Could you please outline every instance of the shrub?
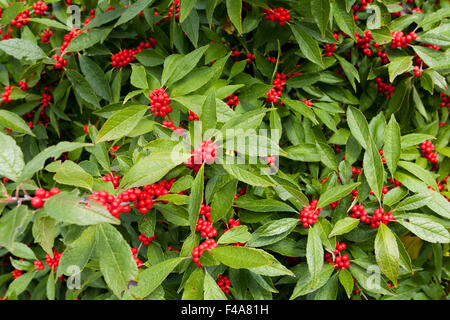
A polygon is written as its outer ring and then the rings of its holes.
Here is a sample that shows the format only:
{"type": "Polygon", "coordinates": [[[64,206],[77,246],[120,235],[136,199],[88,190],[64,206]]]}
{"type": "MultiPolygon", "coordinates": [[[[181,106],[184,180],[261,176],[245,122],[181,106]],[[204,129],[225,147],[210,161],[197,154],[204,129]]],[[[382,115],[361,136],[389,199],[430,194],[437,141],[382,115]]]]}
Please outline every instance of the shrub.
{"type": "Polygon", "coordinates": [[[443,1],[301,0],[295,1],[231,0],[121,1],[68,0],[64,1],[1,1],[0,82],[2,89],[0,112],[0,261],[0,295],[5,299],[445,299],[448,295],[450,205],[447,180],[450,166],[448,111],[450,104],[448,85],[450,6],[443,1]]]}

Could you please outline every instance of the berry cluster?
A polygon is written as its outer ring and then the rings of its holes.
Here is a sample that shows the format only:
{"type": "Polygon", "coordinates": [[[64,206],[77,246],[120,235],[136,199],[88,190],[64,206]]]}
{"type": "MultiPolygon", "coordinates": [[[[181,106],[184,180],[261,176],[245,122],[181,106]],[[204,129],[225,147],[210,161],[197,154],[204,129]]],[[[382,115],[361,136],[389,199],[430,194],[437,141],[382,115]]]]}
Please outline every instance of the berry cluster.
{"type": "Polygon", "coordinates": [[[361,11],[365,11],[368,4],[373,2],[373,0],[361,0],[361,4],[355,4],[352,6],[352,10],[353,14],[357,14],[356,13],[361,11]]]}
{"type": "Polygon", "coordinates": [[[352,167],[352,177],[351,177],[352,179],[361,174],[362,170],[357,168],[352,167]]]}
{"type": "Polygon", "coordinates": [[[394,188],[396,188],[400,186],[401,186],[401,182],[395,179],[391,178],[389,180],[390,183],[395,184],[394,188]]]}
{"type": "Polygon", "coordinates": [[[219,275],[216,281],[217,284],[224,293],[228,294],[232,293],[231,292],[229,288],[231,287],[231,283],[228,277],[227,276],[219,275]]]}
{"type": "Polygon", "coordinates": [[[131,249],[133,256],[134,259],[136,263],[137,267],[137,268],[141,268],[143,266],[143,262],[137,257],[138,249],[134,247],[131,248],[131,249]]]}
{"type": "Polygon", "coordinates": [[[189,114],[188,118],[190,122],[191,121],[199,120],[199,119],[198,115],[193,112],[194,111],[189,110],[189,114]]]}
{"type": "Polygon", "coordinates": [[[202,244],[195,246],[192,252],[193,260],[197,265],[198,267],[202,267],[202,266],[199,262],[201,256],[205,250],[208,250],[213,249],[218,247],[218,245],[214,239],[210,238],[205,240],[202,244]]]}
{"type": "Polygon", "coordinates": [[[118,69],[123,67],[136,60],[135,56],[137,52],[133,49],[125,49],[111,56],[112,63],[112,67],[113,66],[118,69]]]}
{"type": "Polygon", "coordinates": [[[180,4],[180,0],[175,0],[177,1],[173,1],[170,8],[169,9],[168,18],[171,19],[174,14],[174,9],[175,11],[175,19],[178,20],[179,18],[180,4]]]}
{"type": "Polygon", "coordinates": [[[200,145],[196,148],[191,151],[191,156],[186,162],[186,166],[192,169],[197,173],[201,166],[204,162],[210,164],[214,162],[217,152],[218,146],[211,140],[209,139],[205,141],[202,141],[200,145]]]}
{"type": "Polygon", "coordinates": [[[7,103],[11,102],[10,96],[13,86],[5,86],[4,89],[5,91],[1,94],[1,98],[3,102],[3,103],[7,104],[7,103]]]}
{"type": "Polygon", "coordinates": [[[381,207],[380,209],[375,209],[371,219],[371,226],[372,228],[376,228],[378,227],[383,223],[386,225],[395,218],[393,217],[392,212],[393,211],[390,211],[386,213],[384,211],[381,207]]]}
{"type": "Polygon", "coordinates": [[[42,208],[44,204],[44,201],[55,195],[60,193],[60,189],[55,187],[55,188],[50,189],[50,191],[46,191],[45,189],[41,188],[36,189],[35,192],[34,196],[31,200],[31,205],[35,208],[42,208]]]}
{"type": "Polygon", "coordinates": [[[376,77],[378,78],[375,78],[376,85],[378,92],[379,92],[386,96],[386,98],[391,98],[395,89],[395,86],[392,85],[387,83],[384,83],[380,77],[376,77]]]}
{"type": "Polygon", "coordinates": [[[417,39],[417,35],[415,32],[411,32],[407,35],[405,36],[403,32],[399,31],[393,31],[392,33],[392,37],[391,48],[395,49],[396,47],[406,48],[408,44],[410,44],[412,41],[417,39]]]}
{"type": "Polygon", "coordinates": [[[313,106],[313,102],[310,100],[305,99],[304,101],[303,99],[303,103],[305,103],[308,107],[312,107],[313,106]]]}
{"type": "Polygon", "coordinates": [[[49,29],[46,29],[43,33],[41,37],[41,42],[45,44],[48,44],[50,41],[51,36],[55,35],[54,34],[54,32],[49,29]]]}
{"type": "Polygon", "coordinates": [[[238,96],[231,94],[224,99],[227,101],[225,101],[228,106],[232,108],[236,107],[239,103],[240,101],[238,97],[238,96]]]}
{"type": "Polygon", "coordinates": [[[165,117],[168,114],[172,112],[172,107],[170,106],[171,100],[168,93],[166,92],[164,88],[158,88],[149,93],[150,104],[150,108],[151,112],[157,116],[165,117]]]}
{"type": "Polygon", "coordinates": [[[181,136],[185,135],[184,134],[184,128],[180,126],[181,127],[176,128],[173,124],[173,122],[169,120],[164,120],[162,123],[163,126],[167,127],[176,132],[181,136]]]}
{"type": "Polygon", "coordinates": [[[66,66],[68,62],[64,59],[62,55],[60,57],[60,55],[55,53],[52,57],[52,59],[56,61],[56,64],[54,65],[54,69],[61,69],[66,66]]]}
{"type": "Polygon", "coordinates": [[[132,202],[134,206],[140,213],[145,214],[151,209],[156,199],[162,195],[168,194],[170,189],[175,181],[175,178],[166,180],[150,185],[145,185],[143,189],[137,188],[131,188],[124,191],[115,197],[109,194],[105,191],[94,191],[92,195],[87,198],[90,200],[94,200],[100,202],[114,217],[119,218],[121,213],[128,213],[132,210],[128,202],[132,202]]]}
{"type": "Polygon", "coordinates": [[[138,239],[146,246],[148,246],[151,242],[155,240],[156,236],[157,235],[154,235],[150,237],[146,237],[145,234],[140,234],[142,235],[139,235],[138,239]]]}
{"type": "Polygon", "coordinates": [[[352,195],[353,201],[358,195],[358,190],[352,190],[350,194],[352,195]]]}
{"type": "MultiPolygon", "coordinates": [[[[69,32],[69,33],[64,35],[64,40],[59,50],[60,54],[64,55],[67,47],[76,36],[80,35],[83,31],[82,31],[78,29],[74,29],[74,30],[69,32]]],[[[66,54],[70,55],[70,53],[68,53],[66,54]]],[[[88,32],[86,31],[85,31],[83,32],[88,32]]]]}
{"type": "Polygon", "coordinates": [[[51,269],[56,270],[57,266],[58,266],[62,253],[60,253],[55,249],[54,248],[53,255],[53,259],[48,253],[45,258],[47,263],[51,269]]]}
{"type": "MultiPolygon", "coordinates": [[[[370,30],[368,30],[364,32],[364,36],[360,36],[357,32],[355,32],[356,40],[357,38],[357,43],[355,44],[356,48],[362,49],[363,53],[367,56],[371,56],[372,52],[370,48],[370,44],[373,39],[373,37],[370,30]]],[[[379,46],[375,42],[374,46],[379,46]]]]}
{"type": "Polygon", "coordinates": [[[274,80],[273,81],[273,85],[276,86],[272,88],[268,91],[266,93],[267,96],[266,101],[267,102],[277,103],[282,94],[282,91],[286,83],[286,81],[287,75],[283,73],[279,73],[277,72],[274,80]]]}
{"type": "Polygon", "coordinates": [[[370,223],[371,220],[369,216],[368,217],[368,213],[363,205],[355,205],[350,209],[354,212],[350,213],[350,217],[359,219],[363,222],[368,223],[370,223]]]}
{"type": "Polygon", "coordinates": [[[113,175],[109,173],[106,175],[101,177],[103,181],[108,182],[112,182],[113,185],[116,190],[119,186],[121,177],[118,175],[113,176],[113,175]]]}
{"type": "Polygon", "coordinates": [[[307,227],[315,224],[320,213],[322,209],[323,208],[317,209],[316,208],[318,201],[317,199],[313,199],[309,205],[304,207],[300,213],[299,216],[301,222],[304,227],[307,227]]]}
{"type": "Polygon", "coordinates": [[[428,140],[421,143],[421,151],[425,158],[427,158],[432,164],[436,164],[438,162],[437,157],[437,153],[434,153],[433,151],[435,147],[433,143],[429,140],[428,140]]]}
{"type": "Polygon", "coordinates": [[[48,6],[42,1],[38,0],[37,2],[33,4],[33,8],[34,12],[35,13],[39,15],[44,15],[47,10],[48,10],[48,6]]]}
{"type": "Polygon", "coordinates": [[[36,260],[32,263],[35,265],[37,271],[38,270],[42,270],[44,269],[44,265],[42,261],[38,260],[36,260]]]}
{"type": "Polygon", "coordinates": [[[275,21],[279,22],[280,25],[283,26],[290,20],[290,13],[288,9],[285,9],[281,7],[277,8],[270,9],[263,9],[263,12],[266,20],[275,21]]]}
{"type": "Polygon", "coordinates": [[[143,49],[156,47],[156,40],[152,37],[146,42],[140,42],[139,46],[135,49],[126,49],[122,50],[115,54],[111,56],[112,66],[118,69],[119,69],[126,66],[130,63],[135,61],[136,59],[136,54],[140,53],[143,49]]]}
{"type": "Polygon", "coordinates": [[[413,69],[414,74],[416,77],[420,77],[421,73],[422,73],[422,69],[418,66],[414,66],[413,69]]]}
{"type": "Polygon", "coordinates": [[[440,95],[441,100],[440,107],[450,107],[450,96],[445,94],[446,93],[441,92],[440,95]]]}
{"type": "Polygon", "coordinates": [[[341,254],[341,250],[342,251],[346,249],[346,244],[344,243],[340,243],[342,244],[336,244],[334,252],[335,256],[333,261],[333,256],[330,252],[329,254],[328,252],[324,254],[324,258],[325,262],[335,265],[335,269],[345,269],[349,267],[350,263],[349,258],[347,254],[341,254]]]}
{"type": "Polygon", "coordinates": [[[341,200],[337,200],[337,201],[330,203],[331,208],[334,209],[337,207],[340,201],[341,200]]]}
{"type": "Polygon", "coordinates": [[[12,279],[16,279],[22,275],[22,270],[18,269],[14,269],[16,270],[13,270],[11,274],[12,274],[12,279]]]}
{"type": "Polygon", "coordinates": [[[51,101],[52,101],[52,96],[49,94],[45,92],[41,94],[43,95],[42,96],[40,100],[41,104],[44,108],[49,106],[51,101]]]}
{"type": "Polygon", "coordinates": [[[23,26],[27,25],[30,21],[25,19],[31,18],[29,9],[27,9],[17,15],[10,23],[12,25],[20,29],[23,26]]]}
{"type": "Polygon", "coordinates": [[[24,91],[28,90],[29,88],[27,84],[27,79],[24,79],[24,81],[19,81],[19,83],[18,83],[20,87],[21,90],[24,91]]]}
{"type": "MultiPolygon", "coordinates": [[[[114,217],[119,218],[121,213],[128,213],[131,211],[131,207],[127,204],[122,206],[121,203],[124,202],[122,197],[118,196],[116,199],[113,195],[108,194],[108,192],[103,190],[104,191],[94,191],[93,194],[88,197],[89,200],[97,201],[103,205],[114,217]]],[[[137,200],[137,196],[132,192],[128,198],[130,200],[132,199],[137,200]]],[[[128,196],[128,191],[127,194],[128,196]]]]}
{"type": "Polygon", "coordinates": [[[203,218],[199,218],[197,222],[196,228],[195,230],[201,233],[201,236],[207,238],[211,238],[217,236],[217,231],[213,226],[211,222],[212,221],[206,220],[201,219],[203,218]]]}
{"type": "Polygon", "coordinates": [[[325,55],[329,57],[331,57],[332,56],[335,51],[336,53],[336,48],[335,44],[326,44],[324,45],[325,55]]]}

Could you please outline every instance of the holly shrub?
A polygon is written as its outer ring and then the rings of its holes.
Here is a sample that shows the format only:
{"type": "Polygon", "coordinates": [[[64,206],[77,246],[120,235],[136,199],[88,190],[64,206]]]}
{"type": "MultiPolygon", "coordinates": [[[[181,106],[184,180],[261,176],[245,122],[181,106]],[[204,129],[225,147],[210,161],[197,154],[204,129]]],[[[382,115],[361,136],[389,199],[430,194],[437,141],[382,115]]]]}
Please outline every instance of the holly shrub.
{"type": "Polygon", "coordinates": [[[1,90],[0,123],[0,298],[5,299],[169,299],[289,300],[298,299],[448,299],[450,278],[449,245],[450,212],[448,180],[450,165],[448,110],[450,103],[450,4],[443,0],[345,0],[175,0],[77,0],[15,1],[1,0],[0,80],[1,90]]]}

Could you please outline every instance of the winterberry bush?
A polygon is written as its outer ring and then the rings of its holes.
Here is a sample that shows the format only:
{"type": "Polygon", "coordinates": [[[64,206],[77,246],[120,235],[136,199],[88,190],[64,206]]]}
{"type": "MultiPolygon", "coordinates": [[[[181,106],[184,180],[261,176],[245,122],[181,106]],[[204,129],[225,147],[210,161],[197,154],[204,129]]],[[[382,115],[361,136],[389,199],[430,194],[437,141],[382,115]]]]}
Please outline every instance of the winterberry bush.
{"type": "Polygon", "coordinates": [[[127,1],[83,0],[14,1],[0,0],[0,92],[0,298],[5,299],[266,299],[446,299],[449,293],[450,196],[447,181],[450,169],[450,127],[448,123],[450,54],[450,6],[447,1],[423,0],[305,0],[277,1],[255,0],[149,0],[127,1]]]}

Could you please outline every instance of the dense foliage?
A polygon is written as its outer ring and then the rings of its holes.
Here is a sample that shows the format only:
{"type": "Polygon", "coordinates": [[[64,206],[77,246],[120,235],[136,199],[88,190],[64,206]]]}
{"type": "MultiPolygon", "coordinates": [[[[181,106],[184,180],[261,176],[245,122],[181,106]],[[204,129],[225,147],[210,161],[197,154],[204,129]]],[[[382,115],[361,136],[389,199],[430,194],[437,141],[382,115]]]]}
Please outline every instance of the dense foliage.
{"type": "Polygon", "coordinates": [[[7,299],[447,299],[449,292],[450,197],[447,180],[450,167],[450,127],[448,123],[450,58],[450,6],[447,0],[291,0],[279,1],[257,0],[119,0],[14,1],[0,0],[0,87],[0,298],[7,299]]]}

